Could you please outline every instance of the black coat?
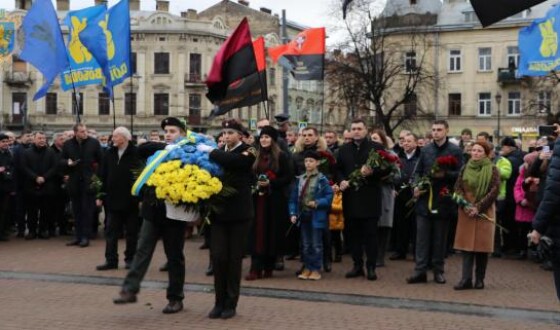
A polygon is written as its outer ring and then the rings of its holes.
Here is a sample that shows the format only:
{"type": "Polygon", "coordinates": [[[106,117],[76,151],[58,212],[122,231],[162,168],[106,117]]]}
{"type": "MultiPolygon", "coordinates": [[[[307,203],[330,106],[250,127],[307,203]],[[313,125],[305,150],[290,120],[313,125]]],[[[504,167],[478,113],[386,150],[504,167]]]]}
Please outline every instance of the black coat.
{"type": "MultiPolygon", "coordinates": [[[[141,216],[146,220],[153,222],[165,221],[166,217],[166,211],[164,202],[156,199],[155,188],[144,185],[141,191],[142,204],[141,205],[141,216]]],[[[165,148],[166,144],[158,142],[148,142],[138,146],[137,152],[141,162],[146,163],[148,157],[152,156],[156,152],[165,148]]]]}
{"type": "Polygon", "coordinates": [[[21,160],[22,171],[24,176],[23,185],[24,193],[28,195],[41,196],[53,196],[56,192],[56,184],[58,164],[56,155],[52,149],[47,146],[39,148],[34,145],[24,151],[21,160]],[[40,185],[36,182],[37,177],[43,177],[46,182],[40,185]]]}
{"type": "Polygon", "coordinates": [[[553,154],[548,169],[548,173],[543,197],[533,221],[533,228],[541,234],[546,234],[555,240],[556,254],[557,260],[560,260],[560,139],[555,144],[553,154]]]}
{"type": "Polygon", "coordinates": [[[100,177],[103,183],[104,203],[107,209],[111,211],[117,211],[136,210],[138,203],[138,199],[131,194],[131,190],[135,179],[135,174],[142,169],[143,165],[139,157],[137,147],[130,143],[119,160],[118,148],[112,147],[105,152],[103,164],[101,170],[100,177]]]}
{"type": "Polygon", "coordinates": [[[213,221],[220,223],[235,222],[251,220],[254,215],[252,192],[252,186],[255,181],[254,175],[252,169],[256,152],[254,148],[244,143],[230,151],[226,151],[223,149],[215,149],[209,155],[210,159],[223,167],[225,171],[225,175],[221,178],[223,183],[230,186],[236,190],[235,194],[230,196],[219,204],[220,211],[212,216],[213,221]]]}
{"type": "Polygon", "coordinates": [[[96,193],[91,188],[92,176],[97,173],[97,172],[102,160],[102,156],[100,144],[97,140],[89,137],[80,143],[79,143],[75,137],[65,142],[63,147],[61,159],[61,166],[64,166],[66,172],[69,176],[67,186],[70,196],[75,195],[84,190],[92,194],[96,193]],[[78,164],[72,167],[68,166],[68,159],[75,161],[79,160],[78,164]]]}
{"type": "MultiPolygon", "coordinates": [[[[425,176],[430,174],[433,165],[439,157],[446,156],[453,156],[458,163],[455,169],[446,169],[444,178],[431,180],[433,192],[433,200],[432,209],[447,208],[447,212],[456,212],[456,205],[449,196],[441,197],[439,193],[443,187],[447,187],[451,191],[455,185],[462,167],[463,158],[462,149],[447,140],[443,145],[439,146],[433,142],[427,145],[421,149],[421,153],[418,165],[416,171],[416,175],[420,177],[425,176]]],[[[429,206],[429,193],[427,192],[421,195],[416,205],[416,211],[418,215],[426,216],[430,213],[429,206]]]]}
{"type": "MultiPolygon", "coordinates": [[[[379,218],[381,214],[382,197],[380,179],[389,173],[376,171],[368,178],[367,183],[357,190],[351,186],[343,192],[343,211],[345,219],[355,218],[360,219],[375,218],[379,218]]],[[[356,143],[348,143],[341,146],[338,152],[337,163],[337,167],[339,172],[338,177],[341,180],[348,180],[349,175],[355,170],[359,169],[365,164],[372,149],[379,150],[384,150],[383,146],[375,142],[364,139],[358,146],[356,143]]]]}
{"type": "Polygon", "coordinates": [[[14,164],[12,153],[8,150],[4,151],[0,151],[0,167],[5,167],[5,171],[0,174],[0,193],[11,193],[15,191],[14,164]]]}

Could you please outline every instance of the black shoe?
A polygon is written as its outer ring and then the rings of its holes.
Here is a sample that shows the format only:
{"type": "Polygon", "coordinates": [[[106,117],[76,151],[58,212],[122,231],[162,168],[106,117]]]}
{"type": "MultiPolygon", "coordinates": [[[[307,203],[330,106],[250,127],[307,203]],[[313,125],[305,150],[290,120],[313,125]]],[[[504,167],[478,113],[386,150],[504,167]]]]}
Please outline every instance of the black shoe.
{"type": "Polygon", "coordinates": [[[218,306],[214,306],[214,308],[209,312],[208,317],[211,319],[216,319],[221,317],[223,310],[223,308],[218,306]]]}
{"type": "Polygon", "coordinates": [[[474,287],[476,289],[484,289],[484,281],[480,279],[476,279],[474,287]]]}
{"type": "Polygon", "coordinates": [[[221,318],[224,319],[229,319],[235,316],[236,314],[236,313],[235,309],[224,309],[221,314],[221,318]]]}
{"type": "Polygon", "coordinates": [[[434,276],[434,281],[439,284],[445,284],[446,282],[446,280],[443,274],[444,273],[435,273],[434,276]]]}
{"type": "Polygon", "coordinates": [[[367,280],[372,281],[373,281],[377,280],[378,277],[377,276],[374,268],[372,267],[368,267],[367,270],[367,280]]]}
{"type": "Polygon", "coordinates": [[[46,230],[45,232],[39,233],[38,236],[39,239],[49,239],[50,237],[49,233],[46,230]]]}
{"type": "Polygon", "coordinates": [[[167,261],[166,263],[159,268],[159,271],[162,272],[167,272],[169,270],[167,261]]]}
{"type": "Polygon", "coordinates": [[[471,279],[465,280],[462,279],[458,284],[454,286],[454,290],[463,290],[472,289],[473,287],[472,281],[471,279]]]}
{"type": "Polygon", "coordinates": [[[527,259],[527,252],[525,251],[521,251],[519,254],[514,257],[514,259],[519,260],[523,260],[527,259]]]}
{"type": "Polygon", "coordinates": [[[32,232],[28,233],[25,237],[25,240],[33,240],[37,238],[37,235],[34,233],[30,233],[32,232]]]}
{"type": "Polygon", "coordinates": [[[207,269],[205,273],[206,276],[213,276],[214,274],[213,268],[212,264],[210,264],[207,269]]]}
{"type": "Polygon", "coordinates": [[[82,239],[79,243],[79,247],[84,248],[89,246],[89,240],[87,239],[82,239]]]}
{"type": "Polygon", "coordinates": [[[127,270],[131,269],[132,262],[125,262],[125,269],[127,270]]]}
{"type": "Polygon", "coordinates": [[[73,240],[67,243],[66,242],[66,246],[78,246],[80,243],[80,241],[76,239],[77,240],[73,240]]]}
{"type": "Polygon", "coordinates": [[[330,262],[325,262],[323,268],[325,272],[330,273],[332,270],[332,266],[330,262]]]}
{"type": "Polygon", "coordinates": [[[427,283],[427,274],[425,273],[417,273],[412,276],[407,278],[406,281],[409,284],[423,283],[427,283]]]}
{"type": "Polygon", "coordinates": [[[115,264],[106,263],[96,266],[96,270],[101,271],[109,270],[114,269],[118,269],[118,264],[115,264]]]}
{"type": "Polygon", "coordinates": [[[16,236],[18,238],[24,238],[25,236],[24,232],[20,231],[19,230],[16,236]]]}
{"type": "Polygon", "coordinates": [[[183,310],[183,305],[182,301],[170,301],[165,307],[162,311],[165,314],[171,314],[176,313],[182,310],[183,310]]]}
{"type": "Polygon", "coordinates": [[[295,273],[296,276],[299,276],[301,273],[302,275],[302,273],[305,268],[305,267],[306,266],[302,265],[299,270],[298,269],[295,273]]]}
{"type": "Polygon", "coordinates": [[[124,291],[119,292],[119,296],[113,299],[114,304],[122,304],[133,303],[137,302],[137,298],[136,294],[131,292],[126,291],[122,290],[124,291]]]}
{"type": "Polygon", "coordinates": [[[366,276],[363,269],[364,268],[355,266],[353,269],[346,273],[345,277],[348,278],[353,278],[366,276]]]}
{"type": "Polygon", "coordinates": [[[334,256],[333,262],[338,263],[342,261],[342,256],[340,255],[335,255],[335,258],[334,256]]]}
{"type": "Polygon", "coordinates": [[[549,260],[545,260],[540,266],[540,268],[547,271],[551,271],[553,270],[553,266],[551,261],[549,260]]]}
{"type": "Polygon", "coordinates": [[[502,253],[500,252],[493,252],[491,255],[491,257],[496,258],[502,258],[502,253]]]}
{"type": "Polygon", "coordinates": [[[392,255],[389,258],[389,260],[404,260],[406,259],[406,255],[400,254],[401,253],[396,253],[392,255]]]}

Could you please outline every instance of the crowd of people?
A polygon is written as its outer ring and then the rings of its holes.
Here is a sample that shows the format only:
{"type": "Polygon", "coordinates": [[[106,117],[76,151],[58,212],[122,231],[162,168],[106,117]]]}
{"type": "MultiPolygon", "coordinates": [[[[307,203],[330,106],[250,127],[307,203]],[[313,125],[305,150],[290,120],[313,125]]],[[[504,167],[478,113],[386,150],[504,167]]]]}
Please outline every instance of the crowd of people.
{"type": "MultiPolygon", "coordinates": [[[[376,268],[385,267],[387,260],[398,262],[412,256],[416,264],[406,282],[412,284],[427,282],[430,270],[436,283],[445,284],[445,258],[459,252],[462,257],[462,279],[452,287],[456,290],[483,289],[489,256],[528,259],[542,263],[542,269],[553,270],[556,286],[560,288],[560,222],[557,217],[560,200],[560,190],[556,184],[560,179],[560,149],[553,155],[555,137],[543,137],[529,143],[525,153],[519,140],[506,136],[497,147],[491,143],[489,134],[465,129],[459,138],[449,138],[449,124],[444,120],[434,120],[430,132],[422,137],[407,130],[400,131],[396,143],[381,129],[369,130],[365,121],[356,118],[341,135],[330,129],[321,134],[314,126],[292,131],[288,115],[277,115],[274,124],[267,119],[258,120],[255,136],[234,119],[223,121],[221,133],[215,136],[217,147],[200,146],[198,151],[205,153],[225,170],[224,181],[236,191],[224,201],[220,212],[210,213],[210,228],[204,231],[205,247],[209,247],[210,259],[207,275],[213,275],[216,299],[208,317],[226,319],[235,316],[241,281],[264,280],[283,270],[285,260],[300,259],[301,265],[296,275],[300,280],[318,281],[349,253],[353,264],[344,277],[377,280],[376,268]],[[399,171],[391,171],[383,166],[373,166],[370,160],[374,153],[394,155],[399,171]],[[243,277],[241,265],[244,255],[250,256],[250,272],[243,277]],[[540,249],[534,248],[543,240],[542,236],[551,237],[553,243],[540,249]],[[359,187],[352,181],[357,176],[361,179],[359,187]]],[[[119,267],[118,239],[125,237],[124,265],[128,272],[115,304],[136,303],[141,282],[147,271],[158,239],[162,239],[167,260],[160,270],[169,272],[168,301],[163,313],[176,313],[183,309],[185,274],[184,240],[191,227],[185,222],[168,218],[163,204],[147,186],[139,197],[131,195],[131,187],[150,156],[185,137],[188,128],[182,120],[171,117],[162,121],[163,141],[159,129],[135,141],[126,127],[117,127],[110,136],[99,135],[82,124],[76,124],[73,130],[54,134],[50,147],[44,132],[23,132],[17,139],[12,132],[0,133],[0,240],[8,240],[12,234],[30,240],[73,234],[69,246],[87,247],[102,222],[106,241],[105,262],[97,266],[99,272],[119,267]]]]}

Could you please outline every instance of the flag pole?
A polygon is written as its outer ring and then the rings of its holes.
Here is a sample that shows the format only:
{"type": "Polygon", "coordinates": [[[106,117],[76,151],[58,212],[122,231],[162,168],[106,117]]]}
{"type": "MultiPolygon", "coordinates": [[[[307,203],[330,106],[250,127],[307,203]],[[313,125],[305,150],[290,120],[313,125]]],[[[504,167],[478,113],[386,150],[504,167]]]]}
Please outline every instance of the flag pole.
{"type": "Polygon", "coordinates": [[[321,107],[321,116],[320,133],[321,137],[323,135],[324,123],[324,112],[325,94],[324,89],[325,87],[324,80],[322,80],[320,81],[320,85],[321,107]]]}
{"type": "Polygon", "coordinates": [[[116,128],[116,111],[114,99],[114,89],[112,85],[111,87],[111,101],[113,108],[113,130],[117,129],[116,128]]]}
{"type": "Polygon", "coordinates": [[[134,75],[133,73],[130,77],[130,103],[130,127],[131,135],[133,136],[134,131],[133,120],[134,115],[133,106],[133,101],[132,97],[133,93],[133,87],[134,75]]]}
{"type": "MultiPolygon", "coordinates": [[[[66,53],[69,65],[69,71],[70,73],[73,92],[73,96],[72,98],[74,102],[73,109],[75,111],[76,115],[76,123],[81,123],[80,113],[79,111],[80,109],[78,99],[78,95],[76,89],[75,82],[74,82],[71,58],[70,58],[68,50],[66,48],[66,53]]],[[[59,24],[59,29],[62,40],[64,43],[64,35],[62,31],[59,24]]]]}

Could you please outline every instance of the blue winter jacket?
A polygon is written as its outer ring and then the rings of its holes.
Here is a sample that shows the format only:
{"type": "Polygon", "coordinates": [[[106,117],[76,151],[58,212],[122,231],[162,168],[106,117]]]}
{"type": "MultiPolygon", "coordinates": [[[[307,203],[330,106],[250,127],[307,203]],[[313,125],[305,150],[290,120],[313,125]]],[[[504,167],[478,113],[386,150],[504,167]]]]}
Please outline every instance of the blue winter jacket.
{"type": "MultiPolygon", "coordinates": [[[[326,228],[328,225],[328,214],[333,198],[333,191],[325,174],[319,173],[318,181],[314,193],[314,199],[317,203],[317,208],[312,211],[312,222],[313,228],[320,229],[326,228]]],[[[300,209],[299,205],[300,187],[302,186],[299,181],[303,180],[303,175],[296,177],[296,183],[292,190],[289,202],[289,206],[290,216],[299,216],[299,211],[300,209]]]]}

